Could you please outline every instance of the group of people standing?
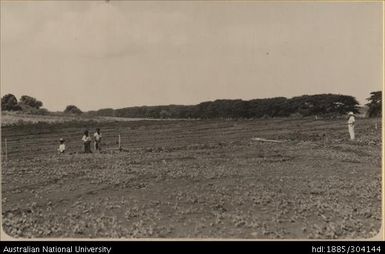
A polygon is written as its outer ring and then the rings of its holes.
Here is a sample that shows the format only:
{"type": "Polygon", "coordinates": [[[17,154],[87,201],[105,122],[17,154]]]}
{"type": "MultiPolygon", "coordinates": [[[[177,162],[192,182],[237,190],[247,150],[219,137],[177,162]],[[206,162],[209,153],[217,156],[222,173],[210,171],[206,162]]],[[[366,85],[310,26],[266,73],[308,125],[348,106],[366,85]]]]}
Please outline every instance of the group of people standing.
{"type": "MultiPolygon", "coordinates": [[[[83,150],[84,153],[92,153],[91,147],[92,139],[90,135],[88,130],[85,130],[82,138],[83,144],[84,149],[83,150]]],[[[93,136],[94,137],[93,142],[94,140],[94,149],[99,152],[101,151],[101,147],[102,135],[100,129],[101,128],[97,128],[93,136]]],[[[59,142],[60,142],[58,150],[59,153],[64,153],[66,149],[65,142],[66,141],[62,138],[60,138],[59,142]]]]}
{"type": "MultiPolygon", "coordinates": [[[[91,148],[92,139],[91,138],[88,130],[85,130],[82,139],[84,147],[84,152],[87,153],[92,153],[91,148]]],[[[99,128],[97,128],[95,133],[94,134],[94,145],[95,151],[101,151],[101,143],[102,135],[99,128]]]]}

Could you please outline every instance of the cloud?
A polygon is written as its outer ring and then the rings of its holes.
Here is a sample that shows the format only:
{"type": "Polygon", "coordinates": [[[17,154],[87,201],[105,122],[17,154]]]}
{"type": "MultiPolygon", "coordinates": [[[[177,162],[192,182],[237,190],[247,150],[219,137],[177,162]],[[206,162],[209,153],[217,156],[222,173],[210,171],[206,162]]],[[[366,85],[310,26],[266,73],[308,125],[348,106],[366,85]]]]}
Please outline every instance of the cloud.
{"type": "Polygon", "coordinates": [[[188,19],[176,12],[167,13],[150,11],[132,12],[127,12],[123,13],[120,7],[102,2],[94,2],[89,4],[87,9],[80,11],[74,11],[68,10],[61,13],[57,18],[47,21],[35,35],[31,42],[35,48],[43,48],[55,52],[61,52],[78,56],[95,57],[111,57],[123,54],[134,54],[140,51],[144,51],[148,48],[157,47],[160,45],[181,45],[188,42],[185,31],[182,28],[184,22],[188,22],[188,19]]]}
{"type": "Polygon", "coordinates": [[[303,93],[336,91],[350,93],[356,96],[367,96],[368,90],[377,88],[381,82],[382,45],[381,28],[382,10],[381,6],[354,4],[345,5],[319,4],[295,4],[277,5],[246,3],[165,2],[160,4],[153,2],[111,1],[107,3],[103,1],[7,1],[2,4],[1,28],[2,70],[1,82],[2,90],[22,94],[29,94],[43,100],[49,108],[62,108],[71,101],[82,108],[98,108],[102,102],[104,106],[119,106],[173,103],[194,103],[203,100],[219,98],[247,98],[298,95],[303,93]],[[49,95],[59,93],[60,97],[49,95]]]}
{"type": "Polygon", "coordinates": [[[59,6],[62,13],[71,8],[70,7],[67,2],[63,1],[58,3],[51,1],[38,2],[34,1],[3,1],[1,4],[1,32],[2,36],[1,41],[3,45],[9,45],[28,42],[41,28],[47,20],[56,19],[59,13],[59,6]]]}

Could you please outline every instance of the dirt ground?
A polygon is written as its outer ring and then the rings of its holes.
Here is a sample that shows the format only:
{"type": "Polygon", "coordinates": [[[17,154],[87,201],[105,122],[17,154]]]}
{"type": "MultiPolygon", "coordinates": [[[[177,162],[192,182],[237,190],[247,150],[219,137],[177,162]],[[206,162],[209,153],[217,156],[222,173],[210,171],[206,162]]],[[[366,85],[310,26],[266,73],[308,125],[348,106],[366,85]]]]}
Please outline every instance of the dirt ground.
{"type": "Polygon", "coordinates": [[[2,219],[3,229],[9,236],[35,238],[45,237],[108,238],[245,238],[249,239],[348,238],[369,238],[378,234],[381,223],[381,129],[375,129],[375,119],[357,119],[356,126],[357,141],[349,141],[346,120],[282,119],[255,120],[144,121],[99,123],[79,122],[3,126],[2,131],[2,149],[7,138],[8,161],[2,161],[2,219]],[[102,153],[83,154],[81,139],[83,130],[88,127],[93,134],[95,127],[100,127],[104,137],[102,153]],[[65,138],[68,152],[59,156],[56,152],[59,137],[65,138]],[[280,143],[252,141],[252,136],[284,141],[280,143]],[[116,150],[119,133],[122,141],[123,151],[116,150]]]}

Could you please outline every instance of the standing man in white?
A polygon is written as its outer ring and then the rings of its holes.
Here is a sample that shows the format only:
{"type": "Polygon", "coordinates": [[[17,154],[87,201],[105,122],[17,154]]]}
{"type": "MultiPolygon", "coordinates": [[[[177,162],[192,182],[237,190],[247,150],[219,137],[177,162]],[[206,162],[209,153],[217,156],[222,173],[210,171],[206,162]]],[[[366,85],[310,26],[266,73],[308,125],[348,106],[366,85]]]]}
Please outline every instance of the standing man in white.
{"type": "Polygon", "coordinates": [[[95,151],[99,151],[100,153],[101,149],[101,143],[102,135],[99,128],[97,128],[95,133],[94,134],[95,147],[95,151]]]}
{"type": "Polygon", "coordinates": [[[349,112],[348,115],[349,116],[348,121],[348,128],[350,136],[350,139],[353,140],[355,139],[355,134],[354,129],[355,119],[354,114],[353,112],[349,112]]]}

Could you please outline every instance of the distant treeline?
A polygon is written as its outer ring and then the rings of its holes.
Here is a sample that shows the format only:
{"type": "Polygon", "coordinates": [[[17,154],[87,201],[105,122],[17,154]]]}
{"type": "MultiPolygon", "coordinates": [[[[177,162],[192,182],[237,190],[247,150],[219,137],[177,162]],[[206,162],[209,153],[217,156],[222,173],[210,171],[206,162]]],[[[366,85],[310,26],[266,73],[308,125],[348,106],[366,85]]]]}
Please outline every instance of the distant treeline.
{"type": "Polygon", "coordinates": [[[182,105],[150,106],[130,107],[118,109],[112,109],[110,108],[87,112],[88,115],[99,116],[107,116],[137,118],[196,118],[200,119],[215,118],[254,118],[277,117],[286,117],[295,115],[302,116],[325,115],[335,116],[345,114],[350,111],[358,114],[358,101],[352,96],[333,94],[319,94],[317,95],[305,95],[291,98],[279,97],[263,99],[255,99],[246,101],[241,99],[233,100],[219,100],[204,102],[197,105],[192,105],[188,106],[182,105]]]}

